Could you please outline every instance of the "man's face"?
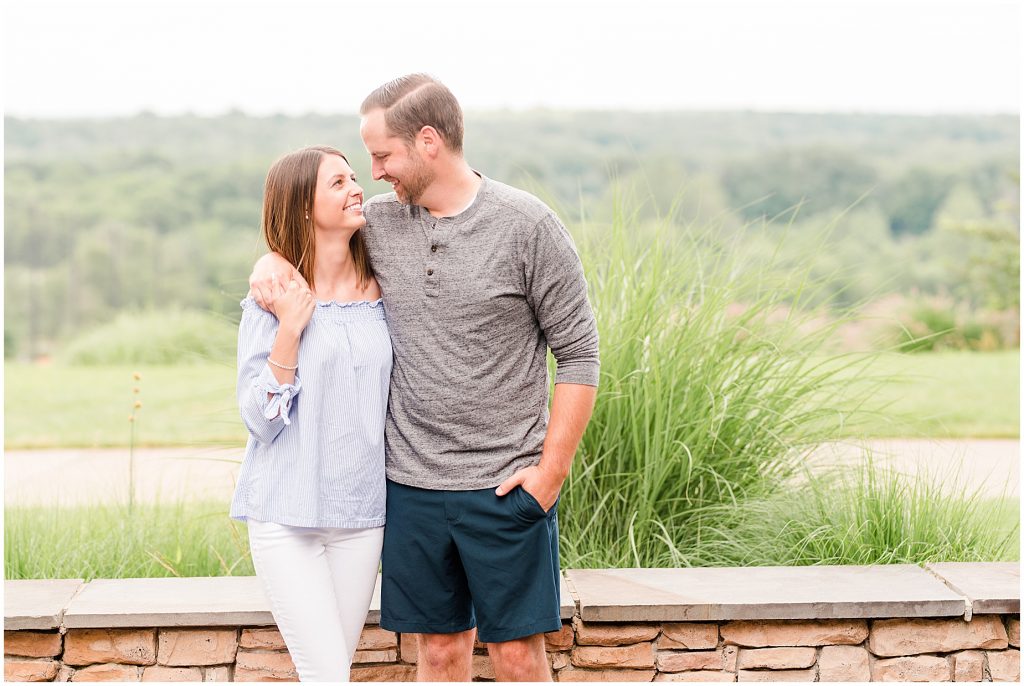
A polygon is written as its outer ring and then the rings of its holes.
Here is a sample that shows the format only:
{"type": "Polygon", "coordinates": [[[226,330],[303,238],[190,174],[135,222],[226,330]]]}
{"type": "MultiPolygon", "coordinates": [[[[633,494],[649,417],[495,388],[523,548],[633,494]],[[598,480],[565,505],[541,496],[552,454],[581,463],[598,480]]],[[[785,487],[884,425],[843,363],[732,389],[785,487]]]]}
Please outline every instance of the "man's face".
{"type": "Polygon", "coordinates": [[[375,180],[384,180],[391,184],[399,201],[405,204],[417,204],[424,192],[436,178],[436,174],[422,158],[418,152],[402,138],[390,134],[387,129],[383,109],[377,109],[369,112],[362,118],[360,132],[365,146],[371,158],[371,173],[375,180]]]}

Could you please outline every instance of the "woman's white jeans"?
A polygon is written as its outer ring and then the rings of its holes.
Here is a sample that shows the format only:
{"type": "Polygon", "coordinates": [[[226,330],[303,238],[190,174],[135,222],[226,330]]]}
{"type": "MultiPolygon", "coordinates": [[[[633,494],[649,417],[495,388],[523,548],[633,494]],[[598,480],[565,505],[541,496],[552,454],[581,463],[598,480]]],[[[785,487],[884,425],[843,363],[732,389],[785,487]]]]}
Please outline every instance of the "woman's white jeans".
{"type": "Polygon", "coordinates": [[[351,663],[367,614],[377,574],[383,539],[383,527],[356,529],[296,527],[250,520],[248,524],[250,548],[257,576],[262,580],[276,622],[298,672],[301,681],[348,681],[351,663]]]}

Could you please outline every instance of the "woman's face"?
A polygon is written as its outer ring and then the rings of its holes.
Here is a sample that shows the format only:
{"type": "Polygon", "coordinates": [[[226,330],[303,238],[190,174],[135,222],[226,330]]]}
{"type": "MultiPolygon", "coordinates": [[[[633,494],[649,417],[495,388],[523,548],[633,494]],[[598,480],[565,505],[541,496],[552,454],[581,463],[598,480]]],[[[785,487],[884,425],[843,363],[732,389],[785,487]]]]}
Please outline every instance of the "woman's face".
{"type": "Polygon", "coordinates": [[[314,225],[317,229],[329,231],[338,230],[356,231],[367,223],[362,212],[363,189],[358,185],[353,171],[342,157],[325,153],[320,164],[314,198],[313,217],[314,225]]]}

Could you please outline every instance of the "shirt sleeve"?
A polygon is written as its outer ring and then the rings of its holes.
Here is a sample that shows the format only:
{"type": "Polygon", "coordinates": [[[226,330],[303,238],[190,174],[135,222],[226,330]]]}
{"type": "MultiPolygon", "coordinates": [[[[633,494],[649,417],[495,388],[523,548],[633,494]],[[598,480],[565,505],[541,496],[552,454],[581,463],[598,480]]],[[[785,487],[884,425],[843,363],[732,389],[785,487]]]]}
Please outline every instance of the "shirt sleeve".
{"type": "Polygon", "coordinates": [[[526,281],[526,296],[557,363],[555,383],[568,383],[598,386],[600,370],[598,332],[595,318],[587,296],[587,285],[581,262],[569,233],[555,215],[549,213],[535,226],[524,247],[524,261],[526,281]]]}
{"type": "Polygon", "coordinates": [[[292,384],[279,384],[270,369],[267,360],[276,335],[278,324],[276,317],[260,308],[254,301],[243,301],[243,313],[239,328],[238,351],[238,372],[237,393],[241,416],[251,436],[262,443],[270,444],[290,421],[290,414],[294,400],[301,390],[301,382],[297,374],[292,384]]]}

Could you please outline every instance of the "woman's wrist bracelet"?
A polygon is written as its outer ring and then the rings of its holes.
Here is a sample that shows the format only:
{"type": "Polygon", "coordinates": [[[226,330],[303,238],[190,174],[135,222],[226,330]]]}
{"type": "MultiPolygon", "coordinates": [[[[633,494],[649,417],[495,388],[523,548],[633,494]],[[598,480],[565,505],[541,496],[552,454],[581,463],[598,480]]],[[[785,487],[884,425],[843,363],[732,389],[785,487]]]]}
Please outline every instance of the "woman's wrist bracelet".
{"type": "Polygon", "coordinates": [[[286,370],[292,371],[297,370],[298,366],[297,364],[293,366],[289,366],[281,364],[275,361],[268,357],[268,363],[272,365],[281,369],[286,370]]]}

